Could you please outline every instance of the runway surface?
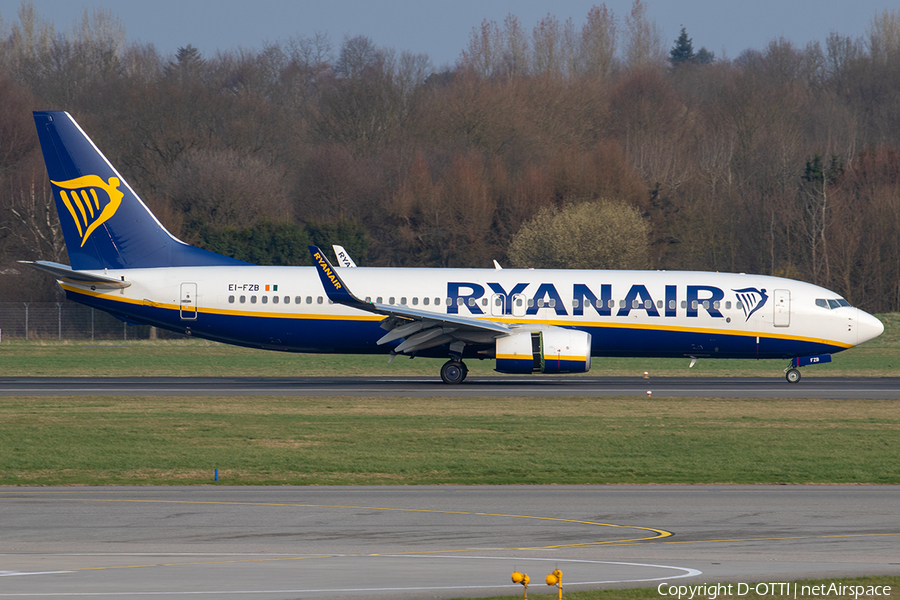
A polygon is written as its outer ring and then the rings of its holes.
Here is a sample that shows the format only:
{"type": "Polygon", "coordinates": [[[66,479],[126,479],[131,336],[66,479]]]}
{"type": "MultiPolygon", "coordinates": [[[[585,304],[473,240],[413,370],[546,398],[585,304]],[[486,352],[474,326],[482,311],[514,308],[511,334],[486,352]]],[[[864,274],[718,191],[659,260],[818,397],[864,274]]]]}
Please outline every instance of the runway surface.
{"type": "Polygon", "coordinates": [[[695,377],[673,378],[565,377],[532,376],[528,377],[470,377],[462,385],[446,386],[437,378],[395,377],[297,378],[207,377],[138,377],[132,378],[10,377],[0,378],[0,396],[108,395],[181,396],[245,396],[260,395],[283,396],[383,396],[440,397],[507,396],[591,396],[598,397],[640,395],[679,397],[747,397],[857,399],[900,399],[900,378],[842,378],[809,377],[796,384],[789,384],[782,378],[705,378],[695,377]]]}
{"type": "Polygon", "coordinates": [[[716,582],[783,582],[802,577],[842,578],[866,574],[900,574],[900,488],[893,486],[488,486],[352,487],[206,487],[0,488],[0,598],[39,597],[143,598],[443,598],[522,594],[509,578],[515,569],[531,576],[530,593],[549,591],[543,579],[556,568],[562,571],[565,591],[612,587],[694,585],[716,582]]]}

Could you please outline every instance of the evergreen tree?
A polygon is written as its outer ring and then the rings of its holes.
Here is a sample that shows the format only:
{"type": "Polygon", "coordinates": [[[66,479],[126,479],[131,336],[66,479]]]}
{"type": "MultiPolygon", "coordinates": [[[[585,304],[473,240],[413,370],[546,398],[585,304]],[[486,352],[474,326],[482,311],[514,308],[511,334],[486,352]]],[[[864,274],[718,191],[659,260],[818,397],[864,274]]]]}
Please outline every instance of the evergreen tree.
{"type": "Polygon", "coordinates": [[[675,41],[675,45],[671,50],[669,59],[672,67],[676,67],[682,64],[694,62],[695,56],[692,45],[692,40],[687,36],[686,29],[682,27],[680,35],[675,41]]]}
{"type": "Polygon", "coordinates": [[[712,64],[715,60],[715,56],[713,52],[708,51],[705,47],[701,47],[692,60],[697,64],[712,64]]]}

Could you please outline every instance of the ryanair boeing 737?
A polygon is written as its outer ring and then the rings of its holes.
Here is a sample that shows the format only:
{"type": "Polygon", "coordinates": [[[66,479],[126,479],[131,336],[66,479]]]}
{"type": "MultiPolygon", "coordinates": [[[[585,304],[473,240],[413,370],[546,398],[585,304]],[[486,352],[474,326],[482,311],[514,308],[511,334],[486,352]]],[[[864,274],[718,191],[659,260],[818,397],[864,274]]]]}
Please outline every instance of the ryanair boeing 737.
{"type": "Polygon", "coordinates": [[[314,267],[257,266],[188,245],[170,234],[67,112],[46,111],[33,113],[72,266],[40,261],[29,264],[56,277],[68,299],[111,313],[125,322],[150,325],[224,343],[280,351],[316,353],[369,353],[450,358],[440,370],[443,382],[461,384],[468,372],[463,359],[495,359],[497,371],[505,373],[581,373],[590,370],[592,357],[657,357],[783,359],[791,361],[785,371],[788,382],[800,381],[799,366],[830,362],[831,355],[875,338],[883,332],[883,323],[832,292],[811,284],[776,277],[704,272],[480,269],[359,268],[346,260],[336,269],[320,249],[310,246],[314,267]]]}

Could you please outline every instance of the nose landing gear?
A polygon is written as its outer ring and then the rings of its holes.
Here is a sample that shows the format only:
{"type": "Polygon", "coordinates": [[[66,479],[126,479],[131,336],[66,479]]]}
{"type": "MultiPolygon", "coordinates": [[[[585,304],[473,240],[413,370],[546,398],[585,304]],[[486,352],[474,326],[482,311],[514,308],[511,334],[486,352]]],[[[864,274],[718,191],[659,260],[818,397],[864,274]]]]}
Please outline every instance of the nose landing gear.
{"type": "Polygon", "coordinates": [[[801,374],[799,370],[790,366],[789,368],[785,369],[785,375],[787,382],[792,383],[798,383],[801,378],[801,374]]]}
{"type": "Polygon", "coordinates": [[[788,367],[784,369],[786,380],[790,383],[794,384],[799,382],[801,378],[799,368],[805,366],[813,364],[823,364],[831,362],[831,355],[827,355],[806,356],[794,357],[788,367]]]}

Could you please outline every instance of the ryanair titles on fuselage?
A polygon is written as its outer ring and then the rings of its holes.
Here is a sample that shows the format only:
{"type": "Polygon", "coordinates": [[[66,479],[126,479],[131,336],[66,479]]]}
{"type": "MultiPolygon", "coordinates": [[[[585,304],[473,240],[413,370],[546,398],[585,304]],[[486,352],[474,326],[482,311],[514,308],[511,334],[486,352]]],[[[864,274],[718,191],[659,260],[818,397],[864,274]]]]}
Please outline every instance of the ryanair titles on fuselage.
{"type": "MultiPolygon", "coordinates": [[[[714,318],[725,318],[720,310],[722,301],[726,299],[726,292],[717,287],[708,285],[693,285],[681,286],[681,295],[677,285],[665,285],[662,297],[654,298],[644,284],[633,284],[623,298],[615,302],[612,284],[603,284],[593,288],[583,283],[574,283],[572,290],[571,316],[582,316],[587,311],[593,311],[599,316],[628,317],[632,311],[645,311],[648,317],[676,317],[680,303],[686,317],[698,317],[702,310],[714,318]]],[[[487,288],[479,283],[467,282],[447,282],[448,314],[459,314],[461,307],[465,307],[473,316],[486,314],[478,301],[487,295],[502,299],[502,315],[514,315],[514,301],[518,298],[525,299],[524,315],[536,315],[541,308],[553,309],[557,316],[570,316],[563,298],[553,283],[539,283],[533,293],[526,293],[531,283],[517,283],[508,290],[498,283],[487,283],[487,288]]],[[[768,299],[765,289],[744,288],[734,291],[736,305],[742,308],[747,318],[762,307],[768,299]]]]}

